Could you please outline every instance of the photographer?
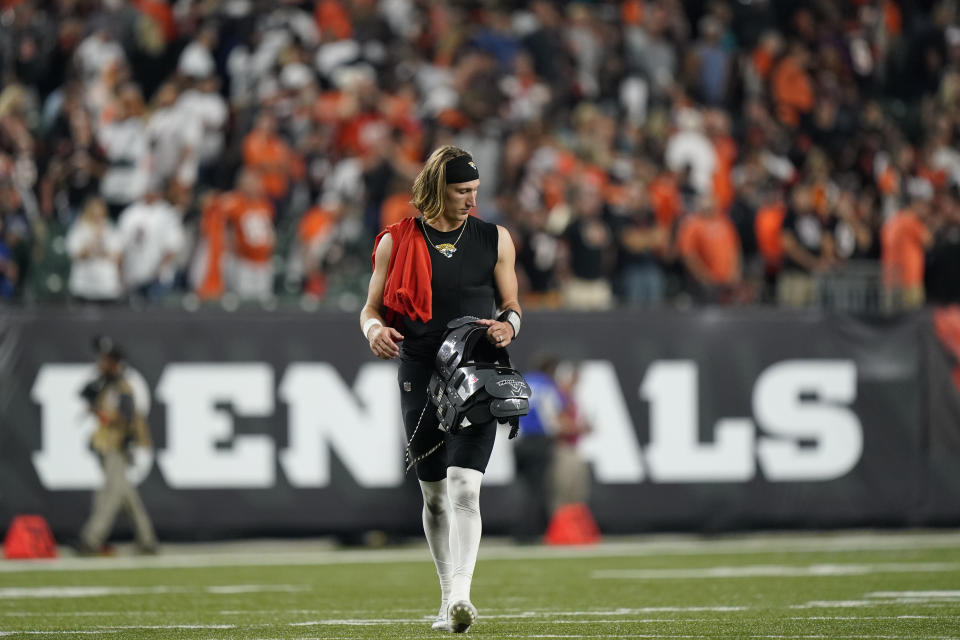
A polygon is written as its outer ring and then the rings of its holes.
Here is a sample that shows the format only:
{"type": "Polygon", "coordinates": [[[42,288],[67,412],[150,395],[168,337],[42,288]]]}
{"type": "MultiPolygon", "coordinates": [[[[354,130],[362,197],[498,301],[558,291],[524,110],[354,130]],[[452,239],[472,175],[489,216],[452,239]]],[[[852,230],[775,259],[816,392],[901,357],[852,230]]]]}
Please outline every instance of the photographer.
{"type": "Polygon", "coordinates": [[[81,532],[77,550],[83,554],[98,554],[110,533],[121,508],[125,508],[131,516],[135,529],[138,549],[144,553],[156,553],[157,541],[152,524],[137,490],[127,477],[126,471],[132,460],[131,449],[133,444],[150,447],[150,439],[144,416],[136,410],[131,386],[124,376],[124,354],[120,347],[107,337],[96,337],[94,341],[99,376],[80,391],[99,424],[91,439],[92,446],[99,454],[104,473],[104,484],[95,495],[91,514],[81,532]]]}

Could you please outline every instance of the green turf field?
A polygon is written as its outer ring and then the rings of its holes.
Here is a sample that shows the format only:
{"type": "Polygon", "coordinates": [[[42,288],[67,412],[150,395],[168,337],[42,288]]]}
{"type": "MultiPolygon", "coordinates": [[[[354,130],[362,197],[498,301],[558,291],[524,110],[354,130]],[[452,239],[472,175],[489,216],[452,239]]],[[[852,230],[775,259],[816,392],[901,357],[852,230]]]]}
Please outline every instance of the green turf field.
{"type": "MultiPolygon", "coordinates": [[[[524,547],[484,542],[474,581],[473,598],[481,617],[467,635],[488,638],[793,638],[960,639],[960,532],[894,532],[721,537],[709,540],[681,537],[612,541],[587,549],[524,547]]],[[[446,635],[429,630],[430,617],[440,604],[434,573],[424,546],[343,552],[324,545],[299,542],[170,548],[157,557],[67,558],[44,564],[0,561],[0,636],[18,638],[118,638],[181,639],[427,638],[446,635]]]]}

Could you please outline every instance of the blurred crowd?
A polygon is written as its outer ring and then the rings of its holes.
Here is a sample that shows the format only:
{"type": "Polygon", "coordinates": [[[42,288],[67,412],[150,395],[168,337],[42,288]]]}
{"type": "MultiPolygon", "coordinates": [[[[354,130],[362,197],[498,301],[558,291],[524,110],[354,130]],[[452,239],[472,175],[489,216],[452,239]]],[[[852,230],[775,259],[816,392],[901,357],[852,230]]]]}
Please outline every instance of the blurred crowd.
{"type": "Polygon", "coordinates": [[[560,2],[392,0],[174,0],[0,0],[0,300],[60,295],[87,302],[154,301],[190,293],[197,299],[269,299],[286,293],[321,300],[347,295],[359,301],[369,273],[371,240],[383,226],[412,214],[409,188],[427,154],[438,145],[453,143],[473,153],[482,177],[477,215],[509,227],[516,243],[524,305],[589,309],[673,302],[802,306],[875,295],[877,307],[960,300],[960,12],[956,0],[647,0],[560,2]]]}

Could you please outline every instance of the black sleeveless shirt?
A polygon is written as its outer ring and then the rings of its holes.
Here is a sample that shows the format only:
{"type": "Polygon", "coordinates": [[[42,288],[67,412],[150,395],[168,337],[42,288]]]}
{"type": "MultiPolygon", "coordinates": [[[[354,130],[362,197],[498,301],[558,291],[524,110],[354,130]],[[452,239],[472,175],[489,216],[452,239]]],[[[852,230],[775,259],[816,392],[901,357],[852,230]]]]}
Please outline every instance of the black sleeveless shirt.
{"type": "Polygon", "coordinates": [[[466,315],[492,319],[496,309],[496,294],[494,271],[498,256],[498,227],[470,215],[464,223],[467,228],[460,227],[448,232],[441,232],[428,225],[425,232],[422,217],[415,224],[425,238],[432,265],[432,320],[424,323],[403,316],[400,358],[407,361],[416,361],[432,366],[450,320],[466,315]],[[433,245],[454,242],[463,230],[463,235],[456,244],[456,252],[448,259],[433,245]]]}

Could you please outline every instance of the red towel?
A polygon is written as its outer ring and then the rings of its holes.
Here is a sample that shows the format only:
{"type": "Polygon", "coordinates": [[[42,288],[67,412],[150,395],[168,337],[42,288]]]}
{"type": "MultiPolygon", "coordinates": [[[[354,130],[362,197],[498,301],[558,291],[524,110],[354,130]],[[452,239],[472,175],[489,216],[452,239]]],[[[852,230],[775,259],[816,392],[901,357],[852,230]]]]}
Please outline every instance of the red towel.
{"type": "Polygon", "coordinates": [[[397,314],[422,322],[428,322],[432,317],[432,266],[427,246],[418,228],[417,218],[406,218],[397,223],[390,225],[379,234],[375,240],[372,258],[375,264],[376,249],[385,233],[391,234],[393,244],[384,288],[383,301],[388,310],[386,321],[392,327],[399,321],[397,314]]]}

